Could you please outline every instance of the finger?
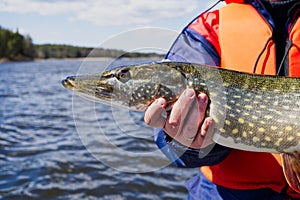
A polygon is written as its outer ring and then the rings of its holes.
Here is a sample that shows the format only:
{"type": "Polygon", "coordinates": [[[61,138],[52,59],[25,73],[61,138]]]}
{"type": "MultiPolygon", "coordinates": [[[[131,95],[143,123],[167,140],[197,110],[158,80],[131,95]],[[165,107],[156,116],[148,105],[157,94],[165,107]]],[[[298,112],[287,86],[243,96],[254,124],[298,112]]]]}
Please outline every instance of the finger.
{"type": "Polygon", "coordinates": [[[179,133],[184,139],[191,140],[195,137],[199,129],[199,127],[204,117],[201,116],[201,113],[199,109],[199,104],[197,100],[197,98],[195,98],[193,103],[191,104],[189,109],[190,109],[186,116],[185,115],[184,120],[181,121],[181,133],[179,133]]]}
{"type": "Polygon", "coordinates": [[[207,134],[211,125],[214,123],[213,119],[211,117],[207,117],[204,121],[199,132],[199,134],[203,137],[205,137],[207,134]]]}
{"type": "Polygon", "coordinates": [[[166,120],[166,113],[165,109],[166,103],[165,99],[161,98],[160,98],[156,100],[148,107],[148,108],[145,113],[144,118],[145,123],[149,125],[150,126],[158,128],[163,128],[165,124],[166,120]]]}
{"type": "Polygon", "coordinates": [[[180,120],[185,117],[189,110],[190,106],[194,100],[195,96],[195,91],[192,89],[191,88],[187,88],[179,98],[173,107],[170,115],[169,122],[171,124],[176,124],[180,123],[180,120]]]}
{"type": "Polygon", "coordinates": [[[170,114],[168,118],[165,126],[165,130],[171,137],[175,137],[178,132],[181,128],[183,123],[182,124],[182,120],[186,118],[186,116],[189,111],[191,105],[194,101],[195,97],[195,92],[193,89],[187,88],[179,98],[175,104],[174,104],[170,114]]]}
{"type": "MultiPolygon", "coordinates": [[[[205,123],[207,127],[208,128],[202,128],[207,130],[202,130],[203,132],[204,138],[203,142],[201,146],[201,148],[204,148],[211,144],[216,143],[213,140],[214,131],[215,127],[215,123],[213,119],[211,118],[207,118],[205,121],[205,123]]],[[[202,133],[198,134],[201,135],[201,134],[202,133]]]]}
{"type": "Polygon", "coordinates": [[[200,114],[201,116],[200,121],[202,122],[204,119],[206,115],[206,113],[208,102],[208,98],[206,94],[204,93],[200,93],[198,96],[199,109],[201,114],[200,114]]]}
{"type": "Polygon", "coordinates": [[[203,93],[198,95],[198,98],[194,98],[195,102],[192,103],[190,107],[190,111],[185,118],[185,119],[182,125],[182,131],[181,129],[182,138],[189,141],[191,143],[198,133],[200,125],[202,124],[203,120],[205,117],[208,100],[208,99],[207,95],[203,93]]]}
{"type": "Polygon", "coordinates": [[[210,117],[206,117],[204,121],[195,139],[191,145],[192,148],[203,148],[213,143],[214,143],[212,139],[213,138],[214,128],[214,120],[210,117]]]}

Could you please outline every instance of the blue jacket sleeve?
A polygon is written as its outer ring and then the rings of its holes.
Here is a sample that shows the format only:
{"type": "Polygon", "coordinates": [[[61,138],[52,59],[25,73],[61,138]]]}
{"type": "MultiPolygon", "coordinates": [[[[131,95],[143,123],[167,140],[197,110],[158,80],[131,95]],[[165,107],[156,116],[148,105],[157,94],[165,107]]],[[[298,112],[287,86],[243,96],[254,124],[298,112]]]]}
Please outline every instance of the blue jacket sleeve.
{"type": "MultiPolygon", "coordinates": [[[[203,149],[194,149],[186,147],[177,142],[170,137],[162,130],[156,129],[156,133],[154,139],[157,145],[161,150],[175,166],[180,167],[184,167],[188,168],[204,166],[213,165],[217,164],[226,158],[226,157],[230,152],[230,148],[224,147],[217,144],[212,145],[207,147],[203,149]]],[[[165,59],[173,61],[195,63],[205,64],[210,65],[219,66],[220,58],[217,52],[213,46],[202,36],[191,29],[185,28],[175,41],[173,45],[170,49],[165,58],[165,59]]]]}
{"type": "Polygon", "coordinates": [[[214,66],[219,66],[220,62],[220,58],[218,54],[213,45],[208,42],[204,37],[193,30],[188,28],[186,28],[177,38],[170,49],[165,58],[166,59],[174,61],[183,62],[196,63],[209,65],[214,66]]]}
{"type": "Polygon", "coordinates": [[[155,135],[154,139],[157,145],[160,149],[166,156],[176,167],[191,168],[199,167],[204,166],[211,166],[219,163],[225,159],[232,149],[216,144],[206,147],[202,149],[193,149],[180,144],[166,134],[163,130],[159,129],[155,129],[155,135]]]}

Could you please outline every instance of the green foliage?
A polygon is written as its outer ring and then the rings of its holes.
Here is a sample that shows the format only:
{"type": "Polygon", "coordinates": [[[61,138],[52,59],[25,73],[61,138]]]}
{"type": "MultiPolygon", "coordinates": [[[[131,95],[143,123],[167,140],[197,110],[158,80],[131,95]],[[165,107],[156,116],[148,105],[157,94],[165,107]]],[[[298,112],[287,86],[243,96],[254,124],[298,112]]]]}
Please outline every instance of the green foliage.
{"type": "Polygon", "coordinates": [[[69,45],[60,45],[48,44],[44,44],[42,45],[35,45],[36,50],[38,59],[39,58],[45,58],[43,59],[52,58],[75,58],[86,57],[92,49],[93,48],[77,47],[69,45]]]}
{"type": "Polygon", "coordinates": [[[25,36],[21,35],[18,31],[14,32],[11,31],[0,27],[0,58],[5,58],[11,60],[30,60],[34,58],[35,56],[35,50],[31,39],[30,36],[25,36]]]}
{"type": "Polygon", "coordinates": [[[26,60],[32,60],[35,58],[45,59],[52,58],[68,58],[93,57],[108,57],[115,58],[122,57],[129,58],[161,56],[163,55],[152,53],[140,53],[136,52],[130,53],[120,50],[109,49],[97,48],[96,49],[84,47],[79,47],[68,45],[56,45],[52,44],[34,45],[30,36],[25,36],[21,35],[18,31],[14,32],[3,28],[0,25],[0,59],[6,59],[15,61],[26,60]]]}
{"type": "Polygon", "coordinates": [[[44,44],[42,44],[44,45],[35,45],[37,54],[37,57],[46,59],[49,58],[73,58],[88,57],[86,56],[93,57],[103,57],[116,58],[120,57],[129,58],[150,57],[152,57],[157,56],[155,57],[163,56],[153,53],[142,53],[136,52],[126,53],[125,51],[113,49],[94,48],[80,47],[65,45],[44,44]]]}

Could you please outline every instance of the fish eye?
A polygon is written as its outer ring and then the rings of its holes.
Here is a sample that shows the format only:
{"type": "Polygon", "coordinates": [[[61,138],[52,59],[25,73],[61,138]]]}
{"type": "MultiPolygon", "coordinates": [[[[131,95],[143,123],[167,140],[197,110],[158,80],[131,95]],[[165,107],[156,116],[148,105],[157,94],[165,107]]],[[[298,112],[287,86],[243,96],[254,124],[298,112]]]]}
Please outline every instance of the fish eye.
{"type": "Polygon", "coordinates": [[[131,78],[130,73],[128,69],[124,69],[120,70],[116,75],[116,78],[120,81],[124,83],[126,82],[131,78]]]}

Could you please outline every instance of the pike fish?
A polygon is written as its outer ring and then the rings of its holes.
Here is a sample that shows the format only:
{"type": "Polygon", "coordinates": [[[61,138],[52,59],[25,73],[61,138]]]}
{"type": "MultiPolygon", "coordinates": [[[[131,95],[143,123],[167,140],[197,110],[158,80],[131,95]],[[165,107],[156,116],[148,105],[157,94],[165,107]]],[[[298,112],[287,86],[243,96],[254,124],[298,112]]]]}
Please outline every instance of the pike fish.
{"type": "Polygon", "coordinates": [[[209,106],[209,115],[214,119],[215,123],[213,140],[217,143],[232,148],[249,151],[277,153],[281,154],[283,170],[287,181],[294,190],[300,193],[300,78],[250,74],[233,71],[210,66],[196,64],[175,62],[159,62],[147,64],[124,66],[93,75],[71,76],[62,81],[63,86],[81,96],[93,101],[127,109],[144,112],[155,99],[161,97],[166,98],[168,108],[175,102],[187,87],[195,89],[196,93],[206,93],[210,99],[209,106]]]}

